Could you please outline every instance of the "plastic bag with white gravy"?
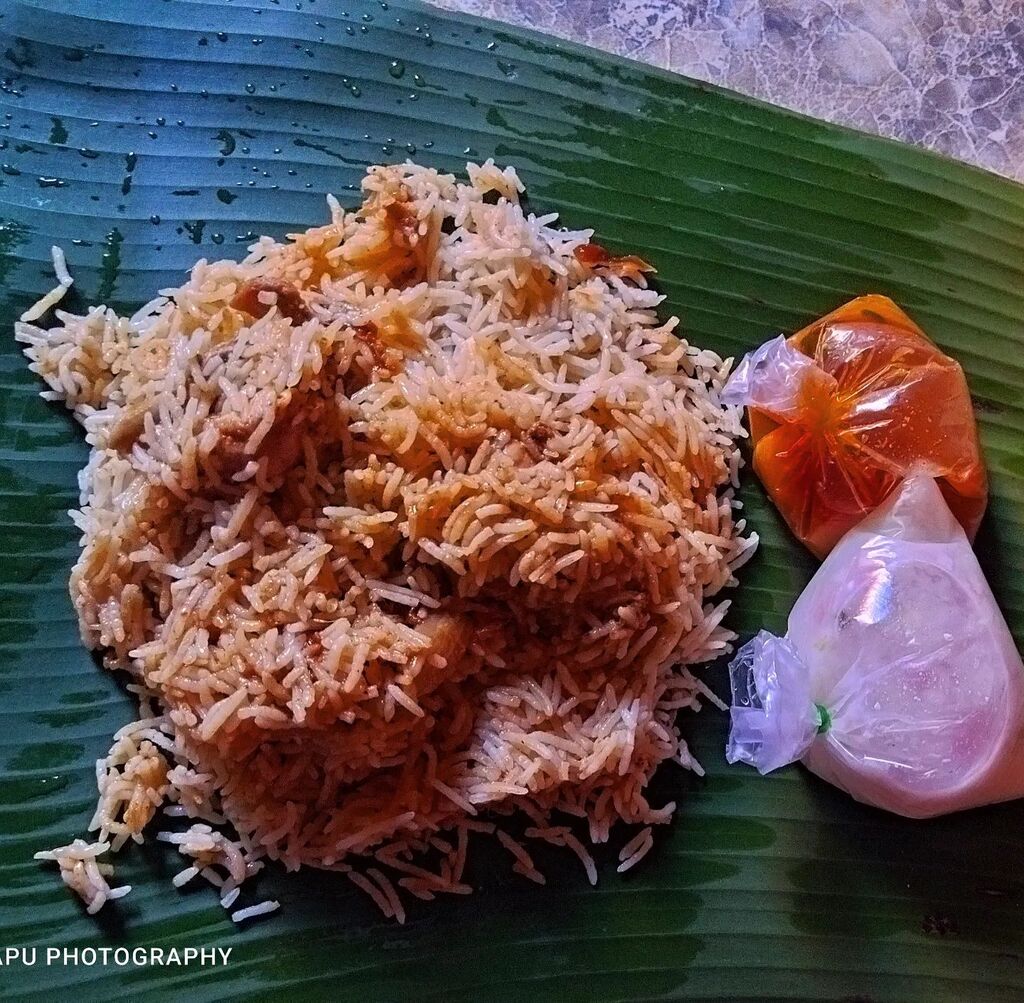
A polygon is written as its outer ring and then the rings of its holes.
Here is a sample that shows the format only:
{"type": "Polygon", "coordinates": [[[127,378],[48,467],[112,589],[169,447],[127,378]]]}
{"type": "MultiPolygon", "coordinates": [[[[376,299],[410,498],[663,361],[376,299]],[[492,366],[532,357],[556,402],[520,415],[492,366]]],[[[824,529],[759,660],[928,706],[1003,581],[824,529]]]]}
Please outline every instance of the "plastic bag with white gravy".
{"type": "Polygon", "coordinates": [[[818,775],[862,801],[909,817],[929,817],[1024,795],[1024,665],[966,536],[930,476],[909,476],[880,507],[842,538],[794,605],[784,639],[762,631],[741,649],[730,668],[733,693],[732,724],[726,754],[730,762],[746,762],[765,773],[799,759],[818,775]]]}

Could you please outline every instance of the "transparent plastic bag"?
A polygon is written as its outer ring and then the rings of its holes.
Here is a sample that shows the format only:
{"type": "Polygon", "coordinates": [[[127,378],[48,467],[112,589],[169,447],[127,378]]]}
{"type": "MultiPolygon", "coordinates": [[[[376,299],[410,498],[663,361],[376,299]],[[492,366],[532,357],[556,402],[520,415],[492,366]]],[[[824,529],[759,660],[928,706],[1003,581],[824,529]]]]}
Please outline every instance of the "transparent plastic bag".
{"type": "Polygon", "coordinates": [[[884,504],[840,541],[795,603],[784,639],[763,631],[739,651],[730,668],[733,702],[727,760],[748,763],[764,773],[800,759],[814,772],[859,800],[910,817],[927,817],[1024,795],[1024,665],[969,543],[932,478],[916,474],[908,477],[884,504]]]}
{"type": "Polygon", "coordinates": [[[987,503],[987,483],[969,391],[961,366],[932,343],[915,323],[886,296],[872,295],[853,300],[786,339],[778,336],[741,360],[722,394],[724,402],[749,408],[754,468],[772,500],[799,539],[822,559],[844,534],[878,506],[912,468],[935,476],[949,507],[972,539],[987,503]]]}

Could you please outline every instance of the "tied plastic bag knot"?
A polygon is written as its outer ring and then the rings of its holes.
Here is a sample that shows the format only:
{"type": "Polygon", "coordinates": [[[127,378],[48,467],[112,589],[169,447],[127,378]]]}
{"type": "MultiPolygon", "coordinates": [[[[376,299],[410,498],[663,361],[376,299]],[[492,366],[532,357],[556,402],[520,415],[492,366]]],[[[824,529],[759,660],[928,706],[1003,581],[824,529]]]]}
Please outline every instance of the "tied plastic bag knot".
{"type": "Polygon", "coordinates": [[[731,724],[726,753],[729,763],[744,762],[764,774],[802,758],[829,717],[816,707],[811,694],[810,675],[807,667],[789,640],[761,631],[740,649],[729,668],[732,695],[731,724]]]}
{"type": "Polygon", "coordinates": [[[799,420],[802,412],[801,398],[806,392],[805,388],[811,383],[825,392],[835,387],[836,381],[818,367],[812,359],[789,344],[785,336],[779,335],[743,357],[730,377],[722,392],[722,403],[731,406],[741,406],[757,408],[781,420],[799,420]]]}

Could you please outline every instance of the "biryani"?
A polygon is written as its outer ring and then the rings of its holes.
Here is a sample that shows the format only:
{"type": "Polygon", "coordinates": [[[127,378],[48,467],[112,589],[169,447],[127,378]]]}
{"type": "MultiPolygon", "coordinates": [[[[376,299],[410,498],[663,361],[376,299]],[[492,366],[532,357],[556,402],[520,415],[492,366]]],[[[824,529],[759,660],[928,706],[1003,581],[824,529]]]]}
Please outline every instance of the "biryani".
{"type": "MultiPolygon", "coordinates": [[[[33,368],[82,423],[92,454],[81,476],[81,553],[69,583],[85,643],[129,676],[141,710],[97,766],[96,837],[45,853],[92,911],[128,890],[109,885],[110,866],[98,858],[155,829],[189,859],[175,884],[206,876],[233,908],[243,883],[269,860],[343,871],[390,916],[402,919],[407,898],[469,892],[463,873],[470,833],[491,833],[509,852],[515,871],[543,883],[528,846],[540,839],[574,851],[597,880],[586,840],[601,844],[624,822],[620,870],[639,861],[676,806],[650,803],[645,789],[659,763],[694,764],[675,724],[680,708],[696,708],[707,691],[687,668],[728,650],[721,593],[754,545],[734,511],[740,413],[719,400],[729,364],[679,338],[676,319],[660,322],[641,258],[612,256],[590,236],[524,210],[516,172],[468,164],[468,181],[412,164],[368,169],[361,208],[347,213],[330,197],[331,221],[281,242],[262,237],[243,261],[197,262],[187,280],[126,318],[101,305],[80,316],[58,310],[56,327],[36,326],[72,283],[57,251],[58,286],[16,328],[33,368]],[[513,839],[504,823],[525,814],[525,839],[513,839]]],[[[277,907],[266,901],[232,912],[240,920],[277,907]]]]}

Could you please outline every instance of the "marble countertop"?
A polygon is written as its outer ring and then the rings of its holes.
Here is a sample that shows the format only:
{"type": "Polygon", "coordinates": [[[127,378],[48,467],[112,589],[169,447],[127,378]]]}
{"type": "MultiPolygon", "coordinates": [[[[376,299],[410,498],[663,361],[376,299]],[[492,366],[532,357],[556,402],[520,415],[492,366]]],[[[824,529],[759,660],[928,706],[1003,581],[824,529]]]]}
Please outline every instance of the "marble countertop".
{"type": "Polygon", "coordinates": [[[740,91],[807,114],[924,146],[1024,181],[1024,4],[1019,0],[434,0],[438,5],[541,30],[740,91]]]}

